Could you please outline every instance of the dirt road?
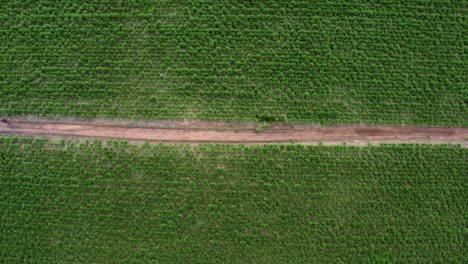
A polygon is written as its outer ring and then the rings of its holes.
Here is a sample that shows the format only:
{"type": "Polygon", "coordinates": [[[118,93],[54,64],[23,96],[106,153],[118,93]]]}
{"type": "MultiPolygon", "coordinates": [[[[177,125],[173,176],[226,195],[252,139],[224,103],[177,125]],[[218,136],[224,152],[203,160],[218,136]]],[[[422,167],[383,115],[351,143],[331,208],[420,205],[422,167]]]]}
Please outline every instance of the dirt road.
{"type": "Polygon", "coordinates": [[[0,134],[33,136],[87,138],[120,139],[126,139],[130,141],[171,142],[180,142],[199,143],[203,142],[224,143],[288,143],[292,142],[308,144],[316,144],[322,142],[326,144],[340,144],[344,142],[354,145],[361,145],[371,143],[393,143],[400,142],[437,143],[449,143],[460,144],[468,148],[468,128],[421,127],[403,126],[390,126],[356,125],[322,127],[316,126],[303,126],[299,128],[286,125],[275,125],[269,129],[259,130],[242,127],[234,128],[217,125],[213,126],[195,126],[182,122],[167,128],[149,128],[122,126],[118,126],[77,123],[54,123],[34,122],[22,120],[14,120],[7,123],[0,123],[0,134]]]}

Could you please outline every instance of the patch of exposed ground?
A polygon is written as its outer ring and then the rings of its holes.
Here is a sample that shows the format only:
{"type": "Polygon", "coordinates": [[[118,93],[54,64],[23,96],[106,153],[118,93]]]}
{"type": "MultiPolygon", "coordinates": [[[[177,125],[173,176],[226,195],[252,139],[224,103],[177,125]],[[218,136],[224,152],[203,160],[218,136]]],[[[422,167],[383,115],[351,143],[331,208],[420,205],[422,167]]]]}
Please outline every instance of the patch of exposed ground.
{"type": "Polygon", "coordinates": [[[267,129],[258,129],[261,125],[254,123],[237,123],[190,121],[153,121],[147,126],[141,125],[133,125],[126,123],[100,123],[95,120],[90,122],[82,121],[78,122],[50,120],[33,120],[16,118],[10,120],[6,123],[0,123],[0,134],[9,135],[41,136],[52,137],[83,138],[124,139],[134,142],[142,141],[157,142],[176,142],[199,143],[207,142],[218,143],[243,143],[247,144],[282,143],[288,143],[317,144],[322,142],[326,144],[339,144],[343,143],[357,145],[388,143],[445,143],[460,144],[468,148],[468,128],[425,127],[411,126],[365,125],[350,125],[330,126],[326,127],[315,125],[274,124],[267,129]]]}

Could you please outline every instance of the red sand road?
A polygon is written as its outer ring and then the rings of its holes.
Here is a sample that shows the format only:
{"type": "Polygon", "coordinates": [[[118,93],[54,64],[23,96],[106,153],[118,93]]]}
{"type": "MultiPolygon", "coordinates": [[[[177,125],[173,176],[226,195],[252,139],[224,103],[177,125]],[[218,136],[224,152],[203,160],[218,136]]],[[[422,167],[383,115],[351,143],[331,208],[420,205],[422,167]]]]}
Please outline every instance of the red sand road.
{"type": "Polygon", "coordinates": [[[446,143],[455,143],[468,147],[468,128],[455,128],[433,127],[354,125],[322,127],[288,128],[275,128],[259,131],[252,129],[226,129],[222,130],[214,128],[185,128],[181,127],[173,128],[144,128],[77,123],[52,123],[20,121],[7,124],[0,122],[0,134],[35,136],[85,137],[90,138],[121,139],[126,139],[130,141],[177,142],[199,143],[203,142],[224,143],[274,143],[286,142],[309,143],[339,143],[343,142],[360,145],[368,143],[395,142],[446,143]]]}

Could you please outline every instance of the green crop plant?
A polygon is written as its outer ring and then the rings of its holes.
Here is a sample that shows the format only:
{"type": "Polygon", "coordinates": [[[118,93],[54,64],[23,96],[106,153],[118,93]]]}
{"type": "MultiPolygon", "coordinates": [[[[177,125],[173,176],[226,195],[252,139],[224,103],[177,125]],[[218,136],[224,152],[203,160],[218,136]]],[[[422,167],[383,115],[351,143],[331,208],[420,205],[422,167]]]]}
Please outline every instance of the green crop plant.
{"type": "Polygon", "coordinates": [[[0,12],[0,114],[11,116],[21,115],[124,118],[155,119],[193,119],[254,121],[287,120],[291,122],[413,124],[459,126],[467,126],[467,105],[465,39],[466,18],[464,1],[433,0],[429,1],[313,1],[304,0],[294,1],[272,0],[258,1],[196,0],[188,2],[174,1],[94,1],[88,4],[73,0],[55,1],[44,0],[30,1],[11,0],[2,2],[0,12]]]}
{"type": "Polygon", "coordinates": [[[91,263],[275,263],[280,262],[313,263],[414,263],[463,263],[467,258],[466,241],[468,153],[466,148],[450,145],[416,145],[346,146],[260,145],[253,146],[206,144],[196,145],[134,145],[120,141],[89,141],[78,144],[65,140],[55,143],[37,139],[2,137],[0,143],[0,259],[6,263],[61,263],[68,262],[91,263]]]}

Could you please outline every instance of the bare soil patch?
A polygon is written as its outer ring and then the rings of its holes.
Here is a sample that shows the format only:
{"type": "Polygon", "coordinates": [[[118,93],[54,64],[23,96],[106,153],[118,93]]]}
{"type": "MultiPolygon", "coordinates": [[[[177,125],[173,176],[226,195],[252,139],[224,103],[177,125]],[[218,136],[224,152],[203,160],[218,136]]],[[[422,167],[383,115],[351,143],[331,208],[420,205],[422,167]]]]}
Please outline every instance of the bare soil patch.
{"type": "Polygon", "coordinates": [[[135,142],[141,141],[158,142],[176,142],[199,143],[207,142],[218,143],[230,143],[263,144],[268,143],[337,144],[344,143],[354,145],[389,143],[446,143],[459,144],[468,147],[468,128],[425,127],[409,126],[365,125],[344,125],[323,127],[315,124],[304,125],[286,124],[273,124],[270,128],[258,131],[259,123],[236,123],[192,121],[188,120],[182,121],[153,121],[148,127],[125,124],[112,124],[108,121],[101,124],[95,121],[91,122],[82,121],[78,122],[68,121],[31,120],[16,118],[10,120],[6,123],[0,123],[0,134],[7,135],[14,135],[79,138],[124,139],[135,142]]]}

